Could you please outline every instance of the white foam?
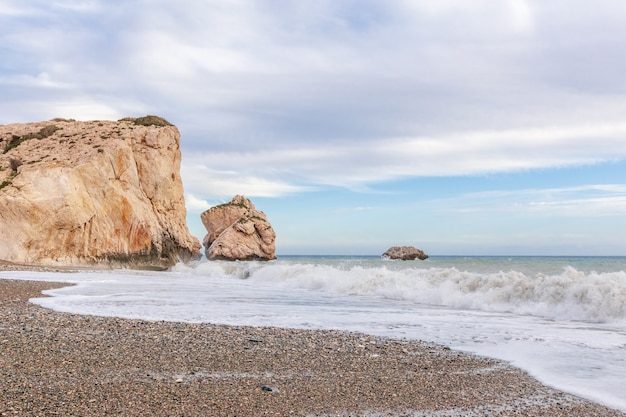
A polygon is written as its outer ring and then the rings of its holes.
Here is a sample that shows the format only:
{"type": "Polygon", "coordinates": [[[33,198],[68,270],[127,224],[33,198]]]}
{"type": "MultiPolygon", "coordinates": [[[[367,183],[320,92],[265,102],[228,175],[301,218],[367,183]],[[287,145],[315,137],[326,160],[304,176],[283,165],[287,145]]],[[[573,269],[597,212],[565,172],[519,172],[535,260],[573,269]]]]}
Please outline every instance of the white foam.
{"type": "Polygon", "coordinates": [[[455,268],[419,268],[389,269],[386,265],[368,268],[356,265],[335,265],[300,263],[277,263],[266,264],[258,263],[225,265],[205,263],[187,272],[199,275],[247,278],[256,282],[325,292],[341,295],[373,296],[416,303],[495,312],[508,312],[554,319],[579,320],[598,322],[623,320],[626,315],[626,275],[625,271],[586,274],[570,267],[565,269],[561,274],[551,275],[540,274],[530,275],[515,271],[491,273],[480,273],[461,271],[455,268]]]}

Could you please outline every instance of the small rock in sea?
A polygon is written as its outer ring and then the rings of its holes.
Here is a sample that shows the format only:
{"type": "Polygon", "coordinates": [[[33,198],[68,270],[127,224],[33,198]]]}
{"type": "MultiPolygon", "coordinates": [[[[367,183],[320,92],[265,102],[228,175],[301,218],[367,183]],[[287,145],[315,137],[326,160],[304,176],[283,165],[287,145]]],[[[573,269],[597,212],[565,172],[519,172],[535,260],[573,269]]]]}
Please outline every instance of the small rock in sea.
{"type": "Polygon", "coordinates": [[[412,246],[396,246],[389,248],[386,252],[381,255],[381,258],[386,259],[412,260],[418,259],[423,260],[428,258],[427,254],[421,250],[412,246]]]}
{"type": "Polygon", "coordinates": [[[265,385],[264,385],[260,388],[264,391],[270,392],[274,392],[276,393],[280,392],[279,389],[275,388],[265,385]]]}

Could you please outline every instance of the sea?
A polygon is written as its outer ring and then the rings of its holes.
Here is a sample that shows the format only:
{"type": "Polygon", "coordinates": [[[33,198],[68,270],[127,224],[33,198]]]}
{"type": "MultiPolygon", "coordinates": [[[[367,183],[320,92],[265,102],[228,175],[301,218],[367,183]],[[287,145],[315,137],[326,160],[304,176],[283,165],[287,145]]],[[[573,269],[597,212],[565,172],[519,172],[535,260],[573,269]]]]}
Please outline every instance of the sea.
{"type": "Polygon", "coordinates": [[[50,298],[33,298],[32,302],[53,310],[80,314],[156,320],[313,329],[339,329],[401,339],[416,339],[448,346],[454,349],[503,360],[523,369],[540,381],[556,388],[626,412],[626,257],[489,257],[433,256],[423,261],[393,261],[374,256],[283,256],[268,262],[241,262],[201,261],[188,265],[179,264],[167,271],[110,270],[54,272],[0,271],[0,278],[69,282],[77,285],[46,291],[50,298]]]}

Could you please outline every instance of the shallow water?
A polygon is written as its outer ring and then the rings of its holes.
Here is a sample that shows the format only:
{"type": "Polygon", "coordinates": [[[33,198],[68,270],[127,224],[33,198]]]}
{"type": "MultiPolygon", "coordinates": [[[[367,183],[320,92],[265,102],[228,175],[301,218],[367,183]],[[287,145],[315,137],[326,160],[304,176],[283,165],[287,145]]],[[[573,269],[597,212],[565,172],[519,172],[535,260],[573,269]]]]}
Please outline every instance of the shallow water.
{"type": "Polygon", "coordinates": [[[45,307],[74,313],[135,318],[242,325],[343,329],[401,338],[419,339],[444,344],[453,348],[502,359],[524,369],[543,382],[561,389],[625,411],[626,349],[626,258],[458,257],[435,257],[423,262],[404,262],[384,261],[376,257],[285,257],[273,262],[201,262],[192,266],[179,265],[167,272],[131,271],[110,271],[59,273],[25,272],[0,272],[0,277],[73,282],[79,285],[45,292],[55,297],[32,300],[45,307]]]}

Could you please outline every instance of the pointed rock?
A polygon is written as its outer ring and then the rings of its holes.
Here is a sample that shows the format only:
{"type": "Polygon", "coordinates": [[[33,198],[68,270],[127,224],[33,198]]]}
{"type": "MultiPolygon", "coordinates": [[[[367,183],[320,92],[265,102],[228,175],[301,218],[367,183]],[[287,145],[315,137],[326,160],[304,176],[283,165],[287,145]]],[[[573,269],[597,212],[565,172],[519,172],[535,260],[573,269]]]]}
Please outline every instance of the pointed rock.
{"type": "Polygon", "coordinates": [[[208,233],[203,240],[207,259],[212,260],[271,260],[276,258],[275,251],[275,233],[265,214],[261,211],[257,210],[250,200],[238,194],[229,203],[214,207],[201,214],[201,219],[208,233]]]}

